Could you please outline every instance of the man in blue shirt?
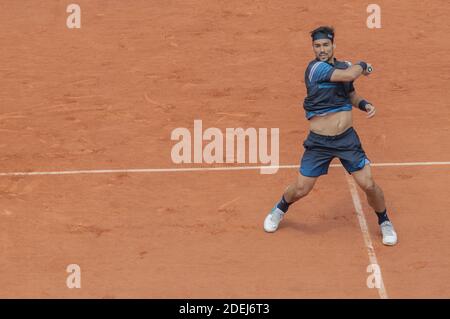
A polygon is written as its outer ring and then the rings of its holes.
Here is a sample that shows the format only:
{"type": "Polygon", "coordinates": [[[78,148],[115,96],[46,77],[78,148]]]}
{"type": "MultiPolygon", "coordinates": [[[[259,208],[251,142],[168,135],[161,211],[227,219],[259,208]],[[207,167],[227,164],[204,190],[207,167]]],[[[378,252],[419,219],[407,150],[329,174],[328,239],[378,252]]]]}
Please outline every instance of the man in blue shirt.
{"type": "Polygon", "coordinates": [[[312,45],[316,58],[308,64],[305,73],[305,82],[307,94],[303,105],[306,117],[310,123],[310,131],[303,145],[305,149],[301,162],[299,173],[295,182],[287,187],[281,199],[266,217],[264,223],[264,229],[268,232],[276,231],[290,205],[304,197],[311,191],[318,177],[327,174],[330,163],[334,157],[339,158],[342,164],[347,171],[366,194],[369,205],[373,208],[377,216],[381,231],[383,244],[391,246],[397,244],[397,235],[392,224],[387,215],[383,191],[374,181],[371,173],[370,162],[363,149],[358,135],[352,125],[352,108],[356,107],[366,112],[368,118],[374,117],[376,111],[375,107],[356,93],[353,83],[360,75],[369,75],[372,71],[372,66],[365,62],[359,62],[353,65],[349,62],[338,61],[334,55],[334,31],[332,27],[323,26],[311,31],[312,45]]]}

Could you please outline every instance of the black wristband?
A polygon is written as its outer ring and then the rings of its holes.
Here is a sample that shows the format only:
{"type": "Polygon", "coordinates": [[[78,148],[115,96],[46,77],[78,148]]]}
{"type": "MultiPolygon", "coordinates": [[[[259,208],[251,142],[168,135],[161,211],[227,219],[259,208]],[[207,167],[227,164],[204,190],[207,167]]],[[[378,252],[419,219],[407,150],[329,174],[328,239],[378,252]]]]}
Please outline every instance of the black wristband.
{"type": "Polygon", "coordinates": [[[360,101],[358,105],[358,108],[363,111],[367,112],[366,107],[367,104],[371,104],[371,103],[363,99],[363,100],[360,101]]]}
{"type": "Polygon", "coordinates": [[[363,69],[363,71],[366,71],[367,69],[367,63],[362,61],[361,61],[357,63],[356,64],[360,65],[363,69]]]}

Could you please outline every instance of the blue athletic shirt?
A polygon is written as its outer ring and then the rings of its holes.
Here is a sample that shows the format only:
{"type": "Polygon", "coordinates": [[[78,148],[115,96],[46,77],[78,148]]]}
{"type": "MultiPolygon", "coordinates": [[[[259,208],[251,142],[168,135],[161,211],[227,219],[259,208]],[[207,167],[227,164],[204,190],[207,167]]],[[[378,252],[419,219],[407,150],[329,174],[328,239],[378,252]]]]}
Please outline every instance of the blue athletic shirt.
{"type": "Polygon", "coordinates": [[[354,90],[353,82],[330,82],[331,76],[335,69],[347,69],[351,64],[347,62],[339,61],[335,59],[333,64],[316,59],[311,61],[305,71],[305,82],[307,93],[303,106],[308,120],[315,116],[322,116],[328,113],[353,110],[349,95],[354,90]]]}

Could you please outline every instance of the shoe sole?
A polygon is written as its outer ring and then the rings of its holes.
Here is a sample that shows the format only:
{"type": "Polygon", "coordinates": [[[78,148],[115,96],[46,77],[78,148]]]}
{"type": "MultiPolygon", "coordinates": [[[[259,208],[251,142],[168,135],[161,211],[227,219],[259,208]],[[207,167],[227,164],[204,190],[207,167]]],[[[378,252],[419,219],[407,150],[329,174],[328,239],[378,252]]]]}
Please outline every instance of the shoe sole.
{"type": "Polygon", "coordinates": [[[398,243],[384,243],[384,242],[382,243],[386,246],[394,246],[398,243]]]}
{"type": "Polygon", "coordinates": [[[393,246],[397,244],[398,243],[398,239],[396,238],[395,242],[384,242],[386,241],[382,240],[382,243],[387,246],[393,246]]]}
{"type": "Polygon", "coordinates": [[[383,241],[383,244],[387,246],[394,246],[397,244],[397,240],[395,243],[387,243],[383,241]]]}

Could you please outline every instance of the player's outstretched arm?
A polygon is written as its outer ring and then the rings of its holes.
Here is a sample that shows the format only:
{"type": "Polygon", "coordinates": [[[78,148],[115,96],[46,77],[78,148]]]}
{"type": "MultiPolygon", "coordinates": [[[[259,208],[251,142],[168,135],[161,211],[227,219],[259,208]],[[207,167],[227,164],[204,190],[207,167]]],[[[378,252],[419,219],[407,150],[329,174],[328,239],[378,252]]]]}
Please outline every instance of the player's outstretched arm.
{"type": "Polygon", "coordinates": [[[370,64],[363,62],[358,62],[357,64],[353,65],[346,69],[335,69],[332,74],[330,80],[332,82],[348,82],[355,81],[361,74],[366,75],[370,74],[372,68],[370,64]]]}

